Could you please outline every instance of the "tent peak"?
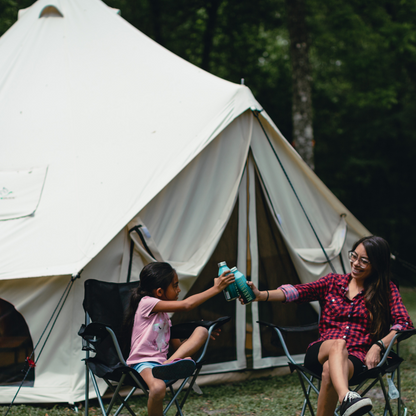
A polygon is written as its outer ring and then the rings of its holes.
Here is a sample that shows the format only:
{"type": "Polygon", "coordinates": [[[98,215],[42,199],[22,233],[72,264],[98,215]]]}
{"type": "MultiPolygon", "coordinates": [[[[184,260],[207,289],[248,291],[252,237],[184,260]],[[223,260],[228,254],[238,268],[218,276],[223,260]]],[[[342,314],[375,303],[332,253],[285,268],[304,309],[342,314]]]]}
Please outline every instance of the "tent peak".
{"type": "Polygon", "coordinates": [[[64,17],[60,10],[55,6],[53,5],[48,5],[44,7],[40,13],[39,18],[46,17],[64,17]]]}

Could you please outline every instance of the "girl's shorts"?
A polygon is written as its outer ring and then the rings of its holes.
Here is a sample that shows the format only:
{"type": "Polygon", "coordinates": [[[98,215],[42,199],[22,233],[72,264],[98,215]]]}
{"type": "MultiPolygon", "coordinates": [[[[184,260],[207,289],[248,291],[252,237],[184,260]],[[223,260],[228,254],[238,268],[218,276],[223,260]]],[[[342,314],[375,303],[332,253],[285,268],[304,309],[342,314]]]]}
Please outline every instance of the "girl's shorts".
{"type": "Polygon", "coordinates": [[[151,361],[147,362],[142,362],[135,364],[131,365],[131,367],[137,371],[139,373],[145,369],[148,368],[152,369],[154,367],[162,365],[163,364],[156,362],[151,361]]]}
{"type": "MultiPolygon", "coordinates": [[[[322,375],[323,366],[318,359],[319,350],[321,345],[323,341],[316,343],[309,347],[305,355],[304,366],[314,373],[318,375],[322,375]]],[[[349,383],[353,385],[356,384],[354,380],[367,368],[358,358],[352,355],[348,355],[348,359],[352,362],[354,369],[353,375],[349,383]]]]}
{"type": "MultiPolygon", "coordinates": [[[[131,367],[137,371],[140,374],[144,369],[149,368],[151,369],[157,366],[159,366],[163,364],[156,362],[150,361],[148,362],[142,362],[129,366],[131,367]]],[[[169,383],[170,380],[164,380],[165,383],[169,383]]]]}

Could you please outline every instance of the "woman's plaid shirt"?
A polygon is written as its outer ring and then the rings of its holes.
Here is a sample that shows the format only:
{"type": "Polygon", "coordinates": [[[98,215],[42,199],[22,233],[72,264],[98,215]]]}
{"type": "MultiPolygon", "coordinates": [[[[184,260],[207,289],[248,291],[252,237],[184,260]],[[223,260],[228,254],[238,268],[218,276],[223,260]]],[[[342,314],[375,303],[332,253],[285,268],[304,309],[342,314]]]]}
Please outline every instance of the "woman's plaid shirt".
{"type": "MultiPolygon", "coordinates": [[[[286,302],[307,302],[319,300],[321,307],[321,315],[319,327],[320,338],[313,343],[330,339],[345,339],[349,354],[357,356],[363,363],[367,352],[374,342],[370,335],[371,320],[366,306],[363,292],[358,293],[351,301],[347,296],[350,274],[342,275],[331,273],[314,282],[296,285],[284,285],[280,287],[286,295],[286,302]]],[[[391,281],[390,290],[391,330],[397,330],[412,329],[413,325],[396,286],[391,281]]]]}

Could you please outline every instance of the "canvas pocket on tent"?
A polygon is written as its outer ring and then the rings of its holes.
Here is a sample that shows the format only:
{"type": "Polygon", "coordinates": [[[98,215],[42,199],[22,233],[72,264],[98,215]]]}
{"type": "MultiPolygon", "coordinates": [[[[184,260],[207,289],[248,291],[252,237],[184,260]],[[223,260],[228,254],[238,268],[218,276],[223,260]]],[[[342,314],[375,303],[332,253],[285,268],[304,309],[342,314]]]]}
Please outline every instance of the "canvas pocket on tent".
{"type": "Polygon", "coordinates": [[[347,224],[344,217],[341,217],[341,220],[336,229],[333,235],[332,240],[329,246],[324,248],[326,253],[320,248],[303,248],[295,249],[300,258],[307,262],[314,263],[327,263],[328,259],[332,260],[338,256],[339,256],[345,243],[347,232],[347,224]]]}
{"type": "Polygon", "coordinates": [[[0,221],[16,219],[28,216],[33,215],[38,207],[41,199],[43,189],[46,179],[48,167],[44,167],[28,170],[12,171],[4,172],[0,172],[0,221]]]}

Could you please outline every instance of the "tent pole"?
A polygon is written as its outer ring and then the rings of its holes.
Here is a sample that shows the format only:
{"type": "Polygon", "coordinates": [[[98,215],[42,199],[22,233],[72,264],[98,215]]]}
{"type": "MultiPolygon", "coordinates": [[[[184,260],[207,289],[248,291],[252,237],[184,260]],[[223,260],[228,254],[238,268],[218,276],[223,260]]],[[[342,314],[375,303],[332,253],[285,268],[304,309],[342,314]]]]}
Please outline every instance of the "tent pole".
{"type": "MultiPolygon", "coordinates": [[[[87,347],[86,351],[85,368],[85,416],[88,416],[89,408],[89,372],[88,365],[87,363],[90,356],[89,350],[87,347]]],[[[85,327],[86,325],[87,327],[90,322],[90,317],[88,313],[86,313],[85,320],[85,327]]]]}

